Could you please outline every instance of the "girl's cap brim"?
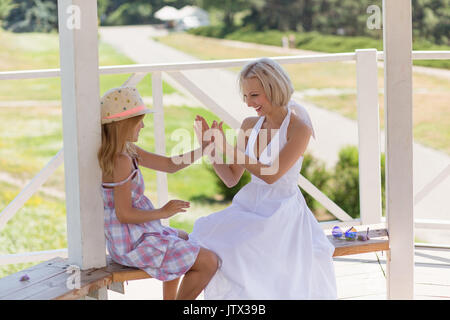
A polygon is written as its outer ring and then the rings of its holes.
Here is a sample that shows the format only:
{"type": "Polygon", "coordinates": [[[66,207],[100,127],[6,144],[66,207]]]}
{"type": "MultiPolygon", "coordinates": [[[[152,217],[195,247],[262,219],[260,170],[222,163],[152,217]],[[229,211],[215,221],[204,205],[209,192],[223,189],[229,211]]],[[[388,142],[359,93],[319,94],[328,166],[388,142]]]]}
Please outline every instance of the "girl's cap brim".
{"type": "Polygon", "coordinates": [[[104,124],[110,123],[112,122],[124,120],[129,118],[150,113],[155,113],[155,110],[150,109],[145,106],[146,105],[142,105],[135,108],[127,110],[123,112],[116,114],[103,118],[101,123],[104,124]]]}

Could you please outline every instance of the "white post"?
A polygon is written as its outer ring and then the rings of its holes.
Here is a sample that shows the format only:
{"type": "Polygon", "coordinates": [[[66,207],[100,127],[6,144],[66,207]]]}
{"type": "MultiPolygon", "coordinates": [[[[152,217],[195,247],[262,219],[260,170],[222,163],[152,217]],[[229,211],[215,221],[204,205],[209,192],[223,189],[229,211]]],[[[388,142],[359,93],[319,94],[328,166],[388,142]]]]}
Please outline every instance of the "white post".
{"type": "MultiPolygon", "coordinates": [[[[154,117],[155,148],[155,152],[160,155],[166,155],[165,138],[164,113],[163,102],[163,96],[162,77],[161,72],[152,72],[152,86],[153,106],[155,110],[154,117]]],[[[157,171],[157,184],[158,206],[160,207],[167,203],[168,199],[168,190],[167,173],[157,171]]],[[[162,224],[168,225],[168,220],[164,219],[162,224]]]]}
{"type": "Polygon", "coordinates": [[[360,215],[362,224],[375,224],[380,223],[382,215],[381,186],[380,153],[379,107],[378,102],[378,82],[377,53],[376,49],[363,49],[361,50],[356,50],[357,86],[358,131],[359,141],[359,183],[360,205],[360,215]]]}
{"type": "Polygon", "coordinates": [[[412,88],[412,27],[411,0],[383,0],[383,23],[385,98],[386,162],[386,208],[390,245],[390,252],[387,260],[387,293],[389,299],[414,299],[414,228],[413,205],[413,173],[412,88]]]}
{"type": "Polygon", "coordinates": [[[101,179],[101,172],[97,159],[97,152],[101,143],[99,96],[97,9],[97,1],[73,0],[58,0],[61,77],[64,155],[67,220],[68,248],[68,254],[69,262],[77,265],[84,269],[96,267],[106,266],[103,203],[100,191],[101,179]]]}

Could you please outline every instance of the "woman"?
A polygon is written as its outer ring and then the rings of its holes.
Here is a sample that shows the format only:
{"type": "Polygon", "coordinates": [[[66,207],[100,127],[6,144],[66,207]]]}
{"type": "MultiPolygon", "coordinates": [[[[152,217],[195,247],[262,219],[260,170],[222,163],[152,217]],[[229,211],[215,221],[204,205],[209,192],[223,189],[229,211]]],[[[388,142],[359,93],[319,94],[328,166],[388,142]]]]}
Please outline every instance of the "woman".
{"type": "MultiPolygon", "coordinates": [[[[213,164],[215,171],[225,184],[230,187],[238,183],[245,169],[251,173],[253,179],[236,194],[230,207],[197,220],[189,239],[215,252],[221,258],[221,265],[205,290],[205,299],[335,299],[337,294],[332,257],[334,250],[305,201],[298,187],[298,179],[304,153],[313,132],[312,124],[305,109],[290,99],[293,92],[291,81],[282,67],[270,59],[264,58],[246,65],[239,75],[239,82],[244,101],[250,108],[254,108],[258,116],[246,118],[241,125],[236,146],[231,146],[226,142],[221,123],[213,122],[215,151],[233,158],[232,164],[221,164],[219,160],[213,164]]],[[[202,117],[197,116],[197,120],[202,122],[203,135],[207,134],[209,126],[202,117]]]]}

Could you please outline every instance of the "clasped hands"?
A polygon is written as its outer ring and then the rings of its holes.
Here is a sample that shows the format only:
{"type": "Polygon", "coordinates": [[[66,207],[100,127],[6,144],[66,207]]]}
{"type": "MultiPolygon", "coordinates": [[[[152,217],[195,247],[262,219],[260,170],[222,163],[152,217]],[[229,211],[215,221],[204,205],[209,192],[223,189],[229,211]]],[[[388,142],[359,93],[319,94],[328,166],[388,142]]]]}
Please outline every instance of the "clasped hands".
{"type": "Polygon", "coordinates": [[[214,120],[210,127],[206,121],[201,115],[197,115],[195,119],[194,130],[198,141],[202,148],[203,155],[208,155],[213,163],[221,162],[222,158],[216,157],[220,154],[226,154],[228,149],[229,150],[235,149],[231,145],[227,143],[223,129],[223,120],[219,123],[214,120]]]}

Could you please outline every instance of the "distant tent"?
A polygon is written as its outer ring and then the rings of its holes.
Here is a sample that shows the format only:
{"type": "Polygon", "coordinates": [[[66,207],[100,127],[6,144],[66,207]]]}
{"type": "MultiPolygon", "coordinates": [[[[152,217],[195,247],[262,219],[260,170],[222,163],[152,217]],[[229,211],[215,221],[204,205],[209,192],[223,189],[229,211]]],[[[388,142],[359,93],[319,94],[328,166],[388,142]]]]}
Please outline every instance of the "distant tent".
{"type": "Polygon", "coordinates": [[[191,6],[187,5],[181,9],[177,9],[173,7],[169,6],[165,6],[156,12],[155,12],[154,16],[158,19],[166,22],[169,27],[174,27],[179,30],[183,30],[196,27],[208,25],[210,24],[209,19],[209,14],[204,10],[200,8],[195,6],[191,6]]]}
{"type": "Polygon", "coordinates": [[[184,29],[188,29],[202,26],[206,26],[210,24],[208,12],[200,8],[195,6],[190,6],[188,5],[179,10],[179,18],[177,22],[176,28],[184,30],[184,29]]]}
{"type": "Polygon", "coordinates": [[[187,16],[193,16],[197,17],[200,21],[208,22],[209,24],[209,14],[204,10],[200,8],[195,6],[190,6],[188,5],[179,10],[179,18],[183,18],[187,16]]]}
{"type": "Polygon", "coordinates": [[[179,10],[174,7],[168,6],[164,6],[164,7],[157,11],[154,15],[157,19],[164,21],[171,21],[179,19],[179,10]]]}

